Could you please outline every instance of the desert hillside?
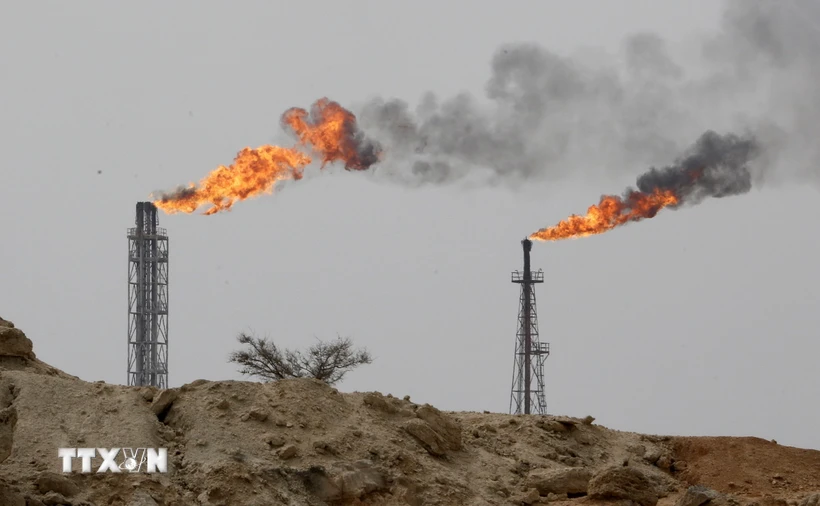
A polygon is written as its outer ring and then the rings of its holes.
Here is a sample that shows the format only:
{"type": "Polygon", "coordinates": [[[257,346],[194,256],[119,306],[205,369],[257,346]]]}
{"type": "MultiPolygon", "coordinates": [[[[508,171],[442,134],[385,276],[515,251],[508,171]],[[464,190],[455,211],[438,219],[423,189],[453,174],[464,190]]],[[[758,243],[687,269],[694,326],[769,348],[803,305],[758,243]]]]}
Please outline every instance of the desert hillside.
{"type": "Polygon", "coordinates": [[[10,322],[0,319],[0,506],[67,505],[125,506],[188,505],[508,505],[555,503],[559,506],[615,505],[648,506],[758,505],[763,506],[820,506],[820,452],[787,447],[755,438],[676,438],[615,431],[595,424],[593,419],[443,412],[414,400],[374,392],[346,394],[317,381],[296,380],[267,383],[201,380],[167,391],[86,382],[37,360],[30,340],[10,322]],[[63,473],[58,447],[120,447],[168,448],[168,473],[63,473]]]}

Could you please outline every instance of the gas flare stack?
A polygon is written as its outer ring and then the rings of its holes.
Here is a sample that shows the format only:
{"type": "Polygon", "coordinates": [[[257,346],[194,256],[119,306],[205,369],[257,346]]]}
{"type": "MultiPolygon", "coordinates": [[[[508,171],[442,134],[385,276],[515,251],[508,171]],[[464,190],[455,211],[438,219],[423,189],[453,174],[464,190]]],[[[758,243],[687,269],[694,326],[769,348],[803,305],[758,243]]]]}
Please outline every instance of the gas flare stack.
{"type": "Polygon", "coordinates": [[[137,202],[136,207],[136,227],[128,229],[129,264],[128,277],[128,386],[153,386],[163,389],[168,388],[168,262],[169,254],[167,233],[165,229],[158,227],[157,208],[152,202],[137,202]]]}
{"type": "Polygon", "coordinates": [[[533,241],[525,238],[522,242],[524,257],[524,270],[512,272],[512,282],[520,285],[520,302],[514,361],[510,408],[510,414],[536,414],[545,415],[547,411],[544,383],[544,363],[549,354],[549,343],[540,343],[539,336],[534,285],[544,282],[543,270],[532,272],[530,264],[530,253],[533,241]]]}

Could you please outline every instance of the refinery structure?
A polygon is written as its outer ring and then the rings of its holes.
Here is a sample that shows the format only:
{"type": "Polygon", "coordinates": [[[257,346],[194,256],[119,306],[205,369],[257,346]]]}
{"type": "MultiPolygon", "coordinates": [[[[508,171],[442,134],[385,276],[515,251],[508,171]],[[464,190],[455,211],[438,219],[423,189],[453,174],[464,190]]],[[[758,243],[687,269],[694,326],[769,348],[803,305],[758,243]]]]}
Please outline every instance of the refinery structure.
{"type": "Polygon", "coordinates": [[[135,227],[128,230],[128,385],[133,386],[154,386],[161,389],[168,388],[168,261],[169,255],[167,231],[158,226],[157,208],[152,202],[139,202],[136,206],[135,227]]]}
{"type": "Polygon", "coordinates": [[[544,379],[544,363],[549,354],[549,343],[540,342],[538,327],[534,286],[544,282],[543,270],[532,271],[530,263],[531,240],[525,238],[522,242],[524,257],[524,270],[512,272],[511,282],[520,285],[520,298],[515,350],[510,406],[510,414],[547,414],[544,379]]]}
{"type": "MultiPolygon", "coordinates": [[[[169,241],[167,231],[159,226],[157,206],[151,202],[137,202],[136,207],[135,226],[127,230],[128,248],[128,342],[127,385],[132,386],[152,386],[162,389],[168,388],[168,365],[169,241]]],[[[533,271],[530,264],[531,239],[524,239],[521,243],[523,247],[524,261],[523,271],[512,271],[511,281],[520,286],[519,307],[515,345],[510,407],[510,414],[547,414],[544,375],[544,364],[550,352],[549,343],[540,342],[534,286],[544,282],[543,270],[533,271]]]]}

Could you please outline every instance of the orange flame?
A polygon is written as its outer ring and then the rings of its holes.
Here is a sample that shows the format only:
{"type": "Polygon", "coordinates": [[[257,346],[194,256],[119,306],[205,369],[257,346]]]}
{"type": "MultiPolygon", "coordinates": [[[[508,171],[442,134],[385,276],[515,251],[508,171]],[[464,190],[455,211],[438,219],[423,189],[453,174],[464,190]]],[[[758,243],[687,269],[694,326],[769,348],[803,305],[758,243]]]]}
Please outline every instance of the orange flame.
{"type": "Polygon", "coordinates": [[[312,161],[310,157],[292,148],[287,148],[267,145],[255,149],[245,148],[239,152],[231,166],[220,166],[203,179],[198,187],[193,184],[172,194],[163,196],[153,202],[158,208],[169,214],[180,212],[191,213],[203,205],[213,204],[204,214],[209,215],[230,209],[235,202],[264,193],[270,194],[278,181],[303,178],[302,170],[312,161]]]}
{"type": "Polygon", "coordinates": [[[585,237],[603,233],[626,223],[654,217],[662,208],[679,204],[679,197],[670,190],[663,190],[657,189],[651,193],[632,191],[624,198],[608,195],[601,197],[600,203],[589,208],[586,216],[573,215],[552,227],[544,228],[530,235],[528,239],[542,241],[554,241],[566,239],[585,237]]]}
{"type": "MultiPolygon", "coordinates": [[[[278,181],[302,179],[304,168],[312,162],[312,158],[295,147],[289,148],[266,145],[255,149],[245,148],[237,154],[233,164],[228,167],[220,166],[205,177],[198,186],[193,184],[173,192],[151,197],[155,205],[166,213],[173,214],[179,212],[192,213],[204,205],[213,205],[204,214],[209,215],[231,209],[234,203],[265,193],[270,194],[278,181]]],[[[322,158],[322,168],[329,163],[343,161],[347,170],[364,170],[380,159],[380,153],[378,147],[368,142],[358,130],[355,115],[338,104],[323,98],[314,103],[311,114],[300,108],[293,108],[285,112],[281,119],[283,125],[291,128],[303,146],[308,145],[322,158]]]]}
{"type": "Polygon", "coordinates": [[[366,170],[374,161],[365,159],[359,151],[360,147],[355,137],[356,119],[353,114],[336,103],[324,98],[319,100],[313,105],[311,118],[306,110],[299,108],[293,108],[285,112],[282,117],[282,123],[290,127],[297,136],[303,145],[311,144],[316,151],[322,155],[322,167],[329,163],[344,161],[346,170],[366,170]]]}

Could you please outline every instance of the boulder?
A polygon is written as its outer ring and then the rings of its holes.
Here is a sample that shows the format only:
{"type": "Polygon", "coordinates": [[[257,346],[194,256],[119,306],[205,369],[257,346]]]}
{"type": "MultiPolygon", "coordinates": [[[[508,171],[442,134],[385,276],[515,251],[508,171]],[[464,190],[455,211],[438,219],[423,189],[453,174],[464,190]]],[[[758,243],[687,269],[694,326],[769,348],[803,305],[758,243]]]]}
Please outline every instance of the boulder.
{"type": "Polygon", "coordinates": [[[154,397],[151,408],[154,414],[162,418],[168,411],[178,396],[177,390],[162,390],[154,397]]]}
{"type": "Polygon", "coordinates": [[[56,492],[48,492],[42,499],[42,503],[46,506],[61,506],[68,505],[72,504],[69,499],[60,494],[56,492]]]}
{"type": "Polygon", "coordinates": [[[75,483],[65,476],[51,472],[42,472],[37,479],[37,488],[41,494],[45,494],[49,492],[55,492],[66,497],[71,497],[79,493],[79,488],[75,483]]]}
{"type": "Polygon", "coordinates": [[[646,452],[643,457],[647,462],[653,465],[658,462],[662,455],[661,451],[656,448],[649,448],[646,452]]]}
{"type": "Polygon", "coordinates": [[[424,449],[433,456],[440,457],[445,455],[448,447],[446,441],[427,423],[420,419],[411,419],[403,424],[403,429],[410,435],[419,442],[424,449]]]}
{"type": "Polygon", "coordinates": [[[592,474],[589,469],[577,467],[552,470],[536,470],[530,473],[526,481],[526,486],[536,488],[540,494],[545,496],[551,493],[561,495],[559,494],[578,495],[587,493],[592,474]]]}
{"type": "Polygon", "coordinates": [[[415,411],[416,415],[430,426],[443,440],[446,446],[450,450],[457,451],[462,448],[462,427],[458,422],[431,405],[426,404],[415,411]]]}
{"type": "Polygon", "coordinates": [[[700,506],[718,497],[718,492],[703,486],[698,485],[694,486],[690,486],[682,496],[678,500],[674,506],[700,506]]]}
{"type": "Polygon", "coordinates": [[[588,494],[590,498],[605,500],[628,500],[643,506],[655,506],[659,499],[658,495],[652,483],[646,475],[636,467],[614,467],[605,469],[594,475],[589,483],[588,494]]]}
{"type": "Polygon", "coordinates": [[[378,392],[366,393],[363,399],[364,404],[376,410],[389,414],[397,413],[399,408],[378,392]]]}
{"type": "Polygon", "coordinates": [[[531,488],[519,498],[520,502],[526,505],[531,505],[540,502],[540,495],[539,491],[535,488],[531,488]]]}
{"type": "Polygon", "coordinates": [[[360,499],[366,495],[373,492],[382,491],[387,489],[387,476],[384,470],[375,466],[371,461],[365,460],[362,460],[351,463],[339,463],[333,466],[331,470],[332,479],[334,483],[339,490],[341,499],[360,499]]]}
{"type": "Polygon", "coordinates": [[[369,459],[352,462],[340,462],[333,465],[329,471],[321,467],[313,467],[302,474],[309,490],[324,501],[350,501],[359,500],[374,492],[386,492],[389,488],[387,474],[384,470],[376,466],[369,459]]]}
{"type": "Polygon", "coordinates": [[[0,356],[7,356],[18,357],[31,360],[35,358],[32,341],[26,337],[22,330],[14,327],[13,323],[0,319],[0,356]]]}
{"type": "Polygon", "coordinates": [[[812,493],[805,497],[800,501],[799,506],[820,506],[820,492],[816,493],[812,493]]]}

